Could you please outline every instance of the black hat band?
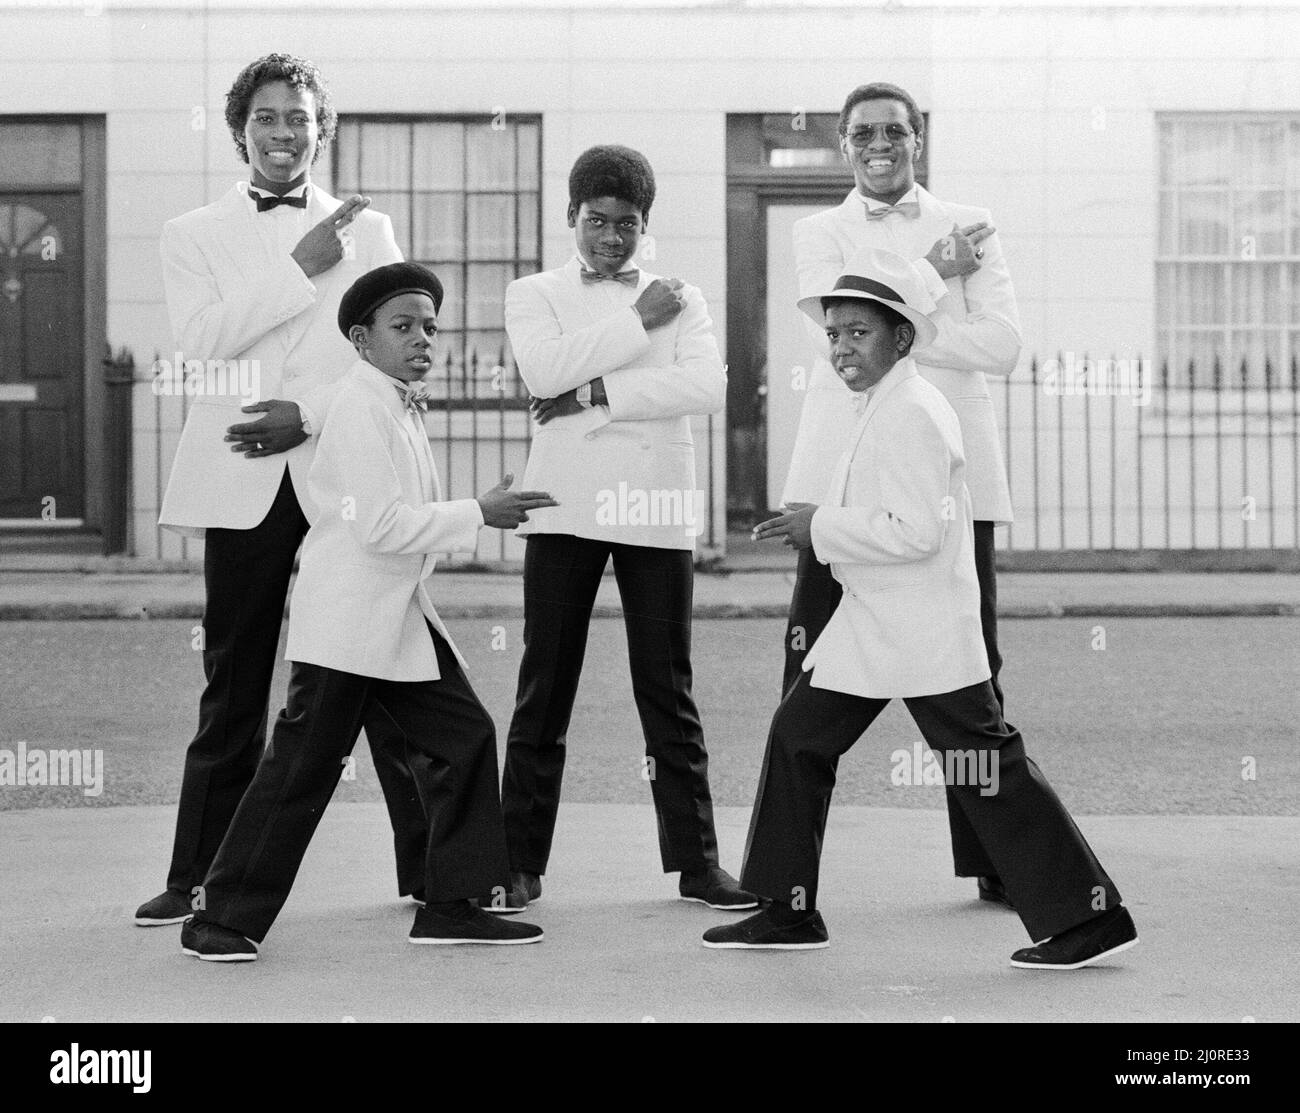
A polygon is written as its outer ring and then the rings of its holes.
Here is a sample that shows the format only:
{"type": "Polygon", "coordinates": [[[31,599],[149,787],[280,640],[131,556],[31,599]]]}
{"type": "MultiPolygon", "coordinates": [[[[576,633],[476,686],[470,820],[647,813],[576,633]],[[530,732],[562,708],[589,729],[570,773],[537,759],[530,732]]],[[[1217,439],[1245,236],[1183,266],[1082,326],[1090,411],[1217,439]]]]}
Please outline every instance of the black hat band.
{"type": "Polygon", "coordinates": [[[835,291],[825,296],[830,297],[840,290],[850,289],[902,304],[907,305],[906,299],[900,296],[896,291],[884,284],[868,278],[847,274],[840,277],[835,284],[835,291]]]}

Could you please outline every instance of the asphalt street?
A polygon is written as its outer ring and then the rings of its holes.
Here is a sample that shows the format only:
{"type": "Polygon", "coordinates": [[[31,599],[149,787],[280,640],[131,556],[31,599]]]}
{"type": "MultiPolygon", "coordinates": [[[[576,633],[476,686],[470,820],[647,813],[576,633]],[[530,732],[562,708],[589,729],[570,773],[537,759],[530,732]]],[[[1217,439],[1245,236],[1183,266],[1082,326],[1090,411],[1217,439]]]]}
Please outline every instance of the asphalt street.
{"type": "MultiPolygon", "coordinates": [[[[1299,689],[1300,624],[1289,618],[1066,619],[1001,623],[1007,715],[1070,808],[1086,814],[1300,815],[1299,689]]],[[[92,799],[74,787],[0,787],[0,809],[174,803],[184,747],[193,732],[202,674],[189,621],[0,623],[0,745],[104,750],[104,790],[92,799]]],[[[764,742],[777,699],[782,622],[772,619],[697,621],[694,627],[695,690],[710,752],[714,798],[722,805],[751,805],[764,742]]],[[[647,803],[641,733],[632,698],[621,621],[594,620],[583,678],[568,737],[565,801],[591,803],[647,803]]],[[[901,703],[895,701],[841,764],[837,803],[910,808],[943,808],[942,790],[935,785],[894,784],[891,775],[920,738],[901,703]]],[[[471,680],[497,723],[499,745],[504,748],[521,650],[521,621],[461,618],[449,627],[471,666],[471,680]]],[[[356,780],[340,784],[339,800],[380,800],[365,746],[357,750],[356,780]]],[[[273,714],[284,698],[288,669],[282,661],[272,688],[273,714]]]]}
{"type": "MultiPolygon", "coordinates": [[[[821,907],[832,934],[830,950],[794,954],[714,952],[700,946],[699,934],[728,915],[675,900],[675,879],[661,873],[619,620],[595,621],[569,743],[566,791],[543,897],[527,914],[548,933],[537,948],[413,948],[405,942],[414,907],[395,896],[389,828],[365,751],[324,818],[284,912],[252,966],[214,969],[181,955],[177,930],[132,927],[132,908],[160,887],[170,843],[182,751],[192,729],[201,673],[190,621],[0,622],[0,747],[102,748],[104,792],[88,799],[78,787],[0,786],[0,1020],[606,1020],[990,1021],[1296,1020],[1295,942],[1284,928],[1300,917],[1296,656],[1294,618],[1008,620],[1002,625],[1008,712],[1116,881],[1138,924],[1142,945],[1103,966],[1063,976],[1014,969],[1007,958],[1027,937],[1015,915],[975,900],[971,881],[954,878],[940,787],[891,783],[895,751],[911,753],[919,735],[896,703],[842,763],[823,856],[821,907]]],[[[695,623],[696,692],[708,737],[723,863],[737,870],[780,667],[781,621],[733,619],[695,623]]],[[[521,627],[517,620],[459,619],[451,625],[504,742],[519,658],[521,627]]],[[[282,666],[273,687],[278,702],[287,680],[282,666]]]]}

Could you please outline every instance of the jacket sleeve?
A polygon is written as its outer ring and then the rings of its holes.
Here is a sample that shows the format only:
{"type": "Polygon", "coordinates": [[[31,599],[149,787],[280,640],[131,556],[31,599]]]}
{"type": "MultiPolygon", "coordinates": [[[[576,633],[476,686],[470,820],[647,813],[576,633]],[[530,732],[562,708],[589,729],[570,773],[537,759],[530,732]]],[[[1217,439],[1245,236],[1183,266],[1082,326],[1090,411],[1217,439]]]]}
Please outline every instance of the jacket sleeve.
{"type": "Polygon", "coordinates": [[[476,548],[478,529],[484,524],[481,509],[476,499],[444,501],[412,506],[404,502],[394,454],[407,448],[393,427],[390,415],[379,406],[368,406],[333,417],[322,432],[312,473],[337,478],[337,490],[327,494],[337,500],[335,506],[322,505],[322,513],[342,513],[358,543],[371,552],[396,555],[471,552],[476,548]]]}
{"type": "MultiPolygon", "coordinates": [[[[328,412],[343,382],[342,378],[323,384],[304,392],[301,397],[294,399],[298,404],[301,416],[310,423],[313,435],[319,435],[328,416],[328,412]]],[[[396,243],[390,218],[385,214],[375,213],[378,220],[374,248],[369,257],[365,270],[403,261],[402,253],[396,243]]]]}
{"type": "Polygon", "coordinates": [[[724,408],[726,396],[726,374],[714,335],[712,322],[702,293],[695,287],[685,286],[685,307],[676,320],[675,348],[672,365],[626,367],[604,374],[603,379],[611,420],[642,420],[718,413],[724,408]]]}
{"type": "Polygon", "coordinates": [[[554,310],[537,281],[522,279],[511,283],[507,288],[504,307],[505,325],[520,375],[533,397],[551,398],[630,364],[649,349],[650,341],[637,313],[630,306],[581,329],[564,332],[554,310]]]}
{"type": "Polygon", "coordinates": [[[290,255],[270,262],[256,277],[222,293],[202,249],[175,221],[165,224],[160,245],[166,303],[175,339],[187,358],[235,358],[271,330],[311,307],[316,302],[316,288],[290,255]]]}
{"type": "MultiPolygon", "coordinates": [[[[1009,375],[1017,365],[1023,341],[1014,289],[999,238],[996,233],[981,242],[984,255],[981,266],[961,280],[966,304],[966,314],[957,319],[939,311],[930,317],[939,330],[936,340],[916,353],[917,360],[926,365],[1002,376],[1009,375]]],[[[991,220],[990,214],[982,213],[980,219],[991,220]]]]}
{"type": "Polygon", "coordinates": [[[952,456],[942,432],[925,407],[910,404],[891,416],[890,445],[907,447],[902,454],[883,446],[877,450],[877,458],[889,460],[879,476],[880,504],[873,508],[858,506],[821,506],[814,512],[811,524],[813,549],[820,563],[885,565],[906,563],[925,559],[940,551],[956,509],[948,493],[952,456]]]}

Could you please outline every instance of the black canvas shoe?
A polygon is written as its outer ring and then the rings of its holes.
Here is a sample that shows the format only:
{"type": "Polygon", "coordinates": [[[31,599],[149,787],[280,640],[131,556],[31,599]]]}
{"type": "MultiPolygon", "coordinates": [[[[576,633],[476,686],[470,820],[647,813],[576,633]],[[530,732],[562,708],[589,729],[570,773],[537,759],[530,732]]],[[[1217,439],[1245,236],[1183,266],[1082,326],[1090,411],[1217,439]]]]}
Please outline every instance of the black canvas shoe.
{"type": "Polygon", "coordinates": [[[215,923],[191,920],[183,926],[181,934],[182,952],[187,955],[211,962],[238,962],[255,961],[258,957],[258,947],[238,932],[215,923]]]}
{"type": "Polygon", "coordinates": [[[513,915],[523,911],[531,901],[539,900],[543,892],[539,875],[524,871],[510,871],[510,889],[502,893],[499,886],[490,896],[478,898],[478,906],[488,912],[500,915],[513,915]]]}
{"type": "Polygon", "coordinates": [[[141,905],[135,913],[134,923],[141,927],[163,926],[182,922],[190,917],[194,912],[187,894],[168,889],[161,894],[141,905]]]}
{"type": "Polygon", "coordinates": [[[1002,882],[998,877],[989,875],[977,877],[978,896],[981,901],[1002,905],[1008,909],[1014,910],[1014,905],[1007,894],[1002,882]]]}
{"type": "Polygon", "coordinates": [[[1091,965],[1130,948],[1139,942],[1135,926],[1127,909],[1121,905],[1034,946],[1015,951],[1010,962],[1015,967],[1035,969],[1072,970],[1091,965]]]}
{"type": "Polygon", "coordinates": [[[703,934],[703,945],[710,948],[794,949],[816,949],[829,947],[829,935],[819,911],[814,910],[794,923],[780,923],[769,908],[734,923],[710,929],[703,934]]]}
{"type": "Polygon", "coordinates": [[[682,900],[706,904],[714,909],[735,911],[757,908],[759,903],[757,896],[742,889],[738,881],[721,868],[714,866],[698,872],[682,871],[679,883],[679,895],[682,900]]]}
{"type": "Polygon", "coordinates": [[[446,945],[469,944],[512,945],[540,942],[545,934],[540,927],[526,923],[502,920],[467,900],[453,913],[440,912],[426,906],[418,911],[408,941],[414,944],[446,945]]]}

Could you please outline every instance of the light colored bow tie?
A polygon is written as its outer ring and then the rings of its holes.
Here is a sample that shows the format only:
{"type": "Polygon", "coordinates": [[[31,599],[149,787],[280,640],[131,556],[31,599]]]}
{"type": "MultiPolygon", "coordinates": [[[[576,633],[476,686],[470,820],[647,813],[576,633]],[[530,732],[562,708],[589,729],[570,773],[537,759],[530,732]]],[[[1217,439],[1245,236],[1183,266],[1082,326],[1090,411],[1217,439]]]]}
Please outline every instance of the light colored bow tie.
{"type": "Polygon", "coordinates": [[[402,397],[405,411],[411,413],[422,413],[427,412],[431,399],[428,386],[420,384],[410,386],[397,382],[395,386],[398,392],[402,397]]]}
{"type": "Polygon", "coordinates": [[[879,220],[890,214],[897,213],[909,219],[914,219],[920,216],[920,205],[918,201],[901,201],[895,205],[886,205],[874,207],[864,205],[867,220],[879,220]]]}
{"type": "Polygon", "coordinates": [[[580,271],[582,281],[587,284],[592,284],[607,280],[615,282],[634,288],[639,282],[640,271],[636,269],[622,271],[616,274],[606,274],[583,267],[580,271]]]}

